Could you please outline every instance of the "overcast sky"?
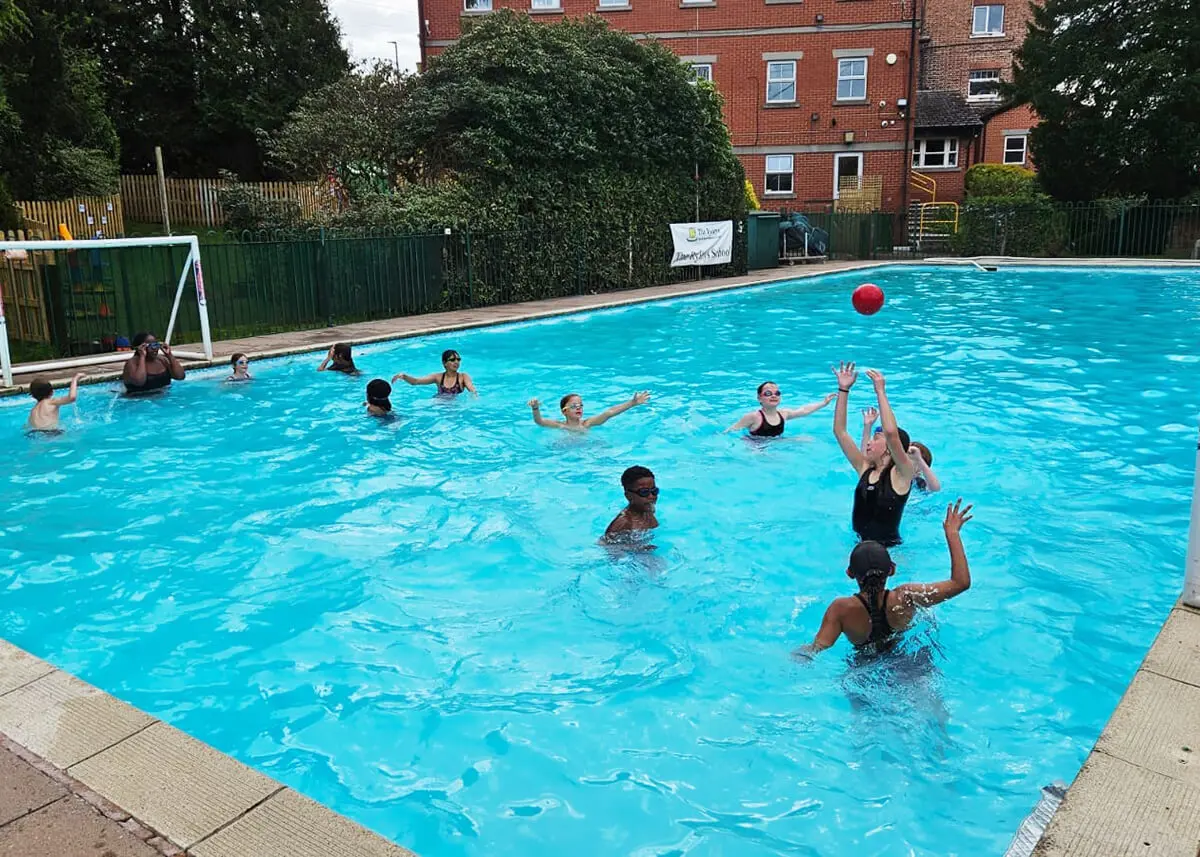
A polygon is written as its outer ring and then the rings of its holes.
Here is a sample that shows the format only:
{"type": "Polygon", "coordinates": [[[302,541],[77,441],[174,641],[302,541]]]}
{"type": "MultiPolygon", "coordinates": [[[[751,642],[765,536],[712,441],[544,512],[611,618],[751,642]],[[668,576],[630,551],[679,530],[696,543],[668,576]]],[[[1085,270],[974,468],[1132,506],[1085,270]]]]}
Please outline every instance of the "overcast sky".
{"type": "Polygon", "coordinates": [[[395,49],[389,42],[398,41],[399,61],[402,69],[413,71],[419,59],[419,50],[417,22],[417,0],[329,0],[329,7],[340,22],[344,41],[354,61],[378,59],[394,61],[395,49]]]}

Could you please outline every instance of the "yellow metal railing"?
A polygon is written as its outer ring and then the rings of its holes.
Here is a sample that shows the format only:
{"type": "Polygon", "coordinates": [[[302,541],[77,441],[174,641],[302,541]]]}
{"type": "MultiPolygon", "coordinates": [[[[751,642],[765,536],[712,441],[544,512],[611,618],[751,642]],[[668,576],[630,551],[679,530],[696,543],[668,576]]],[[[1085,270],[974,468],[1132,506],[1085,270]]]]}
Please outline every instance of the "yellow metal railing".
{"type": "Polygon", "coordinates": [[[919,204],[918,236],[922,238],[933,236],[945,236],[957,233],[959,224],[959,204],[954,202],[927,202],[919,204]]]}
{"type": "Polygon", "coordinates": [[[926,174],[912,170],[910,173],[910,185],[915,189],[929,195],[929,203],[936,203],[937,183],[935,179],[926,174]]]}

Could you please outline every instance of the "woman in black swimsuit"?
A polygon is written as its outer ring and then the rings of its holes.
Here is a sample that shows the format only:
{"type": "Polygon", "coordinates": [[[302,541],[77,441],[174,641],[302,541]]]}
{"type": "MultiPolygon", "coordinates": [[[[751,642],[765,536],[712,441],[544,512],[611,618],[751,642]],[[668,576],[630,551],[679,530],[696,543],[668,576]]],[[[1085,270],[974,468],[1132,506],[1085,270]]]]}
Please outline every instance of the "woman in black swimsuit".
{"type": "Polygon", "coordinates": [[[403,373],[398,373],[391,378],[393,384],[400,379],[411,385],[422,385],[437,384],[437,390],[435,395],[441,397],[454,397],[467,390],[474,396],[478,395],[470,375],[460,371],[462,358],[456,350],[445,350],[442,355],[443,372],[416,377],[403,373]]]}
{"type": "Polygon", "coordinates": [[[122,374],[122,379],[128,395],[139,395],[164,389],[170,385],[173,380],[182,380],[186,377],[184,368],[178,359],[173,356],[170,346],[159,342],[153,333],[138,333],[133,338],[134,354],[126,361],[122,374]]]}
{"type": "Polygon", "coordinates": [[[910,442],[908,434],[898,427],[886,395],[884,376],[875,370],[867,370],[876,392],[882,429],[860,450],[847,431],[848,393],[858,377],[855,364],[842,362],[834,371],[838,381],[838,394],[834,425],[834,433],[845,456],[855,469],[859,478],[854,497],[852,524],[860,539],[877,541],[888,547],[901,542],[899,527],[904,508],[910,494],[915,470],[912,460],[907,452],[910,442]]]}
{"type": "Polygon", "coordinates": [[[780,409],[781,391],[776,383],[769,381],[759,385],[757,393],[761,409],[747,414],[725,431],[732,432],[747,428],[750,437],[777,437],[783,434],[786,420],[800,418],[815,412],[828,405],[834,398],[836,394],[829,394],[821,401],[812,403],[796,409],[780,409]]]}
{"type": "Polygon", "coordinates": [[[902,633],[912,622],[917,608],[932,606],[955,597],[970,588],[971,576],[960,533],[962,526],[971,519],[971,505],[962,508],[961,498],[952,506],[948,506],[943,526],[951,561],[950,579],[928,584],[904,584],[890,591],[886,588],[887,579],[895,573],[895,566],[886,548],[876,541],[863,541],[851,552],[847,575],[858,582],[859,592],[852,596],[835,599],[826,610],[819,630],[813,642],[796,650],[795,656],[806,657],[832,646],[843,633],[857,649],[864,654],[881,653],[893,647],[902,633]]]}

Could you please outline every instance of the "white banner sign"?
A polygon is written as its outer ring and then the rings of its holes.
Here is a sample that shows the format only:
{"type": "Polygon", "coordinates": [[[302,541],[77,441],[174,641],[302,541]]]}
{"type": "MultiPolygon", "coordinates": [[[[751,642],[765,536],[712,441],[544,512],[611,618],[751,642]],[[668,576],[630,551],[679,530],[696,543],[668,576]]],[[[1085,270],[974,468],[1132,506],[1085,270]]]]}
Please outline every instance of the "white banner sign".
{"type": "Polygon", "coordinates": [[[734,227],[733,220],[725,221],[676,224],[670,224],[674,247],[674,253],[670,267],[729,264],[732,259],[733,233],[734,227]]]}

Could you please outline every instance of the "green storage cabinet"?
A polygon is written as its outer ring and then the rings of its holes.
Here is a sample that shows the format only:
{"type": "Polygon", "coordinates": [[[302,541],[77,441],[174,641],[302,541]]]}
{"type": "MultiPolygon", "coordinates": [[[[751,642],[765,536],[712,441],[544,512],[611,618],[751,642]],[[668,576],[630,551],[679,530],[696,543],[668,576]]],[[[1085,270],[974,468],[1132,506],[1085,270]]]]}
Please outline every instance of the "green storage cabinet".
{"type": "Polygon", "coordinates": [[[779,232],[780,216],[777,212],[755,211],[747,214],[747,266],[749,270],[755,270],[779,267],[779,232]]]}

